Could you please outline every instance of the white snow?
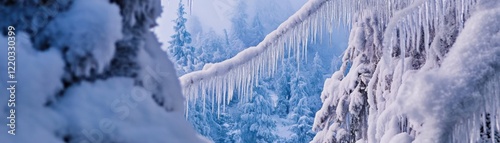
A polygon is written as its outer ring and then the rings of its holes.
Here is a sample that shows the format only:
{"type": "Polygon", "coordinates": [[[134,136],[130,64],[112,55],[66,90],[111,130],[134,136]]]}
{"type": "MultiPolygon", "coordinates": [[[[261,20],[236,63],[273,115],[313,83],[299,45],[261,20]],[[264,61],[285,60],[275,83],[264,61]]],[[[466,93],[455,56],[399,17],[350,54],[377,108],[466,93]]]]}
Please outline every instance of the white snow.
{"type": "Polygon", "coordinates": [[[290,139],[294,133],[291,130],[291,126],[286,124],[290,124],[287,122],[291,122],[289,120],[281,118],[277,116],[272,116],[273,119],[276,120],[277,125],[276,126],[276,135],[284,139],[290,139]]]}
{"type": "MultiPolygon", "coordinates": [[[[402,112],[408,116],[412,120],[414,124],[425,123],[420,127],[421,134],[418,134],[415,141],[426,142],[447,142],[453,139],[456,141],[474,141],[478,140],[479,134],[479,126],[485,113],[489,113],[492,117],[500,115],[500,101],[499,86],[500,76],[500,27],[498,24],[500,21],[500,10],[498,2],[494,3],[485,3],[493,9],[483,8],[479,11],[473,14],[471,18],[465,23],[465,27],[459,36],[453,47],[439,69],[421,73],[415,77],[415,82],[410,82],[404,87],[408,92],[400,92],[400,107],[405,107],[402,112]]],[[[491,129],[497,132],[500,128],[497,126],[491,129]]],[[[492,121],[497,125],[500,121],[498,119],[492,121]]]]}
{"type": "MultiPolygon", "coordinates": [[[[33,142],[44,141],[58,143],[63,141],[57,139],[57,133],[63,132],[61,128],[65,122],[58,113],[44,106],[48,102],[53,102],[56,93],[61,90],[63,85],[61,80],[63,73],[64,62],[61,57],[58,51],[53,49],[45,52],[39,52],[34,49],[27,35],[21,31],[16,31],[16,76],[15,80],[17,80],[16,87],[16,94],[15,98],[16,102],[14,109],[16,110],[16,136],[8,135],[6,129],[9,127],[4,125],[5,129],[0,135],[0,142],[33,142]]],[[[7,46],[0,52],[0,61],[6,64],[0,64],[0,74],[5,75],[0,77],[0,84],[3,89],[11,86],[5,81],[9,80],[7,75],[7,46]]],[[[0,96],[1,101],[5,101],[5,105],[0,106],[0,110],[4,116],[9,115],[10,108],[6,105],[9,99],[8,95],[0,96]]],[[[0,34],[0,45],[7,45],[7,38],[0,34]]],[[[2,122],[8,124],[4,121],[2,122]]]]}
{"type": "Polygon", "coordinates": [[[102,0],[75,0],[69,10],[59,15],[47,26],[44,35],[50,37],[49,42],[55,47],[59,48],[63,51],[66,51],[64,57],[70,63],[72,71],[78,76],[88,76],[91,74],[101,73],[111,60],[113,58],[115,50],[115,42],[122,38],[122,29],[121,27],[122,19],[120,15],[118,6],[102,0]]]}
{"type": "Polygon", "coordinates": [[[413,139],[409,134],[405,133],[401,133],[399,134],[398,134],[393,137],[392,138],[390,142],[388,143],[410,143],[414,140],[413,139]]]}
{"type": "Polygon", "coordinates": [[[66,117],[70,134],[82,136],[74,136],[77,142],[85,140],[92,142],[112,141],[115,142],[173,142],[201,142],[200,138],[193,137],[196,133],[188,122],[180,115],[171,112],[167,112],[161,107],[156,104],[152,97],[152,93],[141,87],[134,86],[134,80],[129,78],[111,78],[103,81],[100,80],[93,83],[84,82],[79,85],[68,89],[65,96],[56,107],[59,112],[66,117]]]}
{"type": "Polygon", "coordinates": [[[143,67],[138,78],[143,80],[145,88],[151,91],[158,98],[164,102],[164,108],[169,111],[179,113],[177,114],[183,115],[185,107],[184,102],[184,97],[179,89],[181,89],[176,73],[175,69],[169,68],[174,66],[167,54],[167,53],[158,48],[160,45],[155,34],[152,32],[148,32],[145,36],[146,41],[145,42],[144,49],[140,49],[138,58],[141,66],[143,67]]]}

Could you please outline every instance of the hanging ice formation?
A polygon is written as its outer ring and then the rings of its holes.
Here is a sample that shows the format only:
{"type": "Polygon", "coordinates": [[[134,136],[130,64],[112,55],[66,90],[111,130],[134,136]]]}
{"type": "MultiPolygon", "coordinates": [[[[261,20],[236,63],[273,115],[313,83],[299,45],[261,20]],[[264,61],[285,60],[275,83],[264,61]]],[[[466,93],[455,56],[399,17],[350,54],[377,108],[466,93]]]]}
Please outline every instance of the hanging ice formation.
{"type": "MultiPolygon", "coordinates": [[[[220,110],[220,106],[228,103],[232,99],[234,94],[243,96],[242,100],[250,99],[246,95],[251,94],[252,87],[260,77],[267,76],[272,76],[275,71],[281,59],[285,56],[285,52],[295,52],[297,62],[304,57],[306,50],[308,40],[315,40],[317,33],[329,28],[330,32],[332,27],[327,27],[323,21],[330,21],[330,26],[333,26],[333,17],[328,15],[333,12],[331,1],[317,0],[313,0],[304,5],[300,10],[283,23],[274,31],[267,35],[263,41],[256,46],[248,48],[238,54],[234,57],[219,63],[206,65],[203,70],[190,73],[180,77],[181,85],[183,88],[183,92],[188,101],[196,100],[200,94],[204,100],[206,95],[210,95],[213,102],[217,104],[218,111],[220,110]],[[328,20],[322,19],[329,16],[328,20]]],[[[341,17],[339,14],[337,17],[341,17]]]]}

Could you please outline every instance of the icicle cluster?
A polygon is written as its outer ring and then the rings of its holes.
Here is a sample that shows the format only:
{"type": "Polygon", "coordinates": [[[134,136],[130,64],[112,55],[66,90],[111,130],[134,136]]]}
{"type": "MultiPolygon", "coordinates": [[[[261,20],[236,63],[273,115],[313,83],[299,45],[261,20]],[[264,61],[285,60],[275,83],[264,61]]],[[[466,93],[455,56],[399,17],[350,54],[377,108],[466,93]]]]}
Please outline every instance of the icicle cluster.
{"type": "MultiPolygon", "coordinates": [[[[436,51],[436,46],[431,46],[432,38],[437,34],[444,29],[442,23],[454,23],[453,28],[460,30],[463,28],[465,19],[469,17],[471,8],[476,2],[476,0],[450,0],[452,1],[444,0],[416,0],[416,1],[396,12],[389,18],[387,25],[381,24],[379,25],[386,27],[383,37],[384,37],[383,45],[385,49],[384,59],[387,66],[390,61],[390,57],[393,52],[395,47],[406,47],[406,50],[401,50],[401,54],[405,56],[407,51],[411,49],[422,50],[416,47],[424,46],[426,51],[432,50],[436,51]],[[425,35],[422,38],[421,35],[425,35]]],[[[444,58],[438,54],[438,55],[439,60],[444,58]]]]}
{"type": "Polygon", "coordinates": [[[284,58],[286,52],[293,52],[297,61],[301,61],[307,53],[307,45],[309,40],[317,40],[316,33],[326,30],[322,17],[327,17],[331,10],[327,5],[327,1],[318,1],[312,1],[307,4],[282,24],[274,31],[266,36],[264,40],[256,46],[248,48],[238,54],[234,57],[219,63],[205,65],[203,70],[190,73],[180,77],[181,84],[185,95],[188,101],[195,101],[200,96],[205,100],[207,95],[211,96],[212,102],[217,105],[217,111],[220,111],[221,105],[226,105],[232,99],[234,95],[242,95],[241,100],[247,100],[252,97],[245,96],[252,94],[252,88],[257,82],[259,78],[271,76],[275,73],[280,60],[284,58]]]}

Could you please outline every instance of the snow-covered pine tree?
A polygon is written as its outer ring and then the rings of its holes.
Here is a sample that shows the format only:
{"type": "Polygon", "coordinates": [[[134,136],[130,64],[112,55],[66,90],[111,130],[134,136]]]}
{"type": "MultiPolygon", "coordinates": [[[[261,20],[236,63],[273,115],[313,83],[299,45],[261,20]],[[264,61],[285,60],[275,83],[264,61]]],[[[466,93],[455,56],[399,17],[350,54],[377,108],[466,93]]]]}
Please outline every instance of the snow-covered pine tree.
{"type": "Polygon", "coordinates": [[[367,18],[353,26],[350,36],[350,42],[343,58],[343,64],[339,71],[335,72],[330,79],[325,82],[325,86],[321,98],[324,103],[322,109],[317,113],[314,128],[317,131],[321,131],[317,129],[326,129],[317,135],[324,138],[316,141],[319,142],[354,142],[362,138],[365,133],[367,109],[367,94],[366,89],[367,83],[374,69],[374,63],[377,59],[373,56],[377,45],[373,44],[366,44],[366,41],[370,41],[379,40],[374,33],[370,33],[375,26],[370,25],[365,23],[370,23],[372,19],[367,18]],[[328,125],[325,127],[322,123],[326,123],[328,125]],[[331,102],[336,104],[327,104],[331,102]],[[326,83],[332,84],[327,86],[326,83]]]}
{"type": "Polygon", "coordinates": [[[174,29],[175,33],[171,36],[172,40],[169,41],[168,52],[172,58],[175,64],[178,71],[178,75],[182,75],[191,71],[195,70],[198,61],[198,56],[195,55],[195,48],[191,44],[192,40],[191,35],[187,30],[186,25],[187,19],[183,16],[186,14],[185,10],[184,5],[181,0],[180,0],[177,12],[177,18],[173,21],[175,24],[174,29]]]}
{"type": "Polygon", "coordinates": [[[263,40],[265,35],[264,34],[263,32],[264,28],[262,25],[261,21],[258,15],[255,15],[253,20],[252,23],[251,27],[249,27],[248,34],[251,37],[244,38],[247,39],[249,40],[248,46],[249,45],[255,46],[256,45],[263,40]]]}
{"type": "Polygon", "coordinates": [[[231,35],[233,35],[238,39],[242,41],[244,47],[254,46],[256,45],[250,45],[253,40],[252,38],[248,38],[254,36],[250,33],[252,33],[252,31],[250,31],[249,18],[247,12],[247,1],[242,0],[238,0],[237,5],[236,3],[236,8],[231,19],[232,27],[232,31],[231,35]]]}
{"type": "Polygon", "coordinates": [[[308,77],[307,78],[309,79],[307,84],[310,86],[308,91],[309,95],[308,100],[307,100],[309,105],[307,106],[309,107],[311,111],[316,111],[320,109],[322,105],[321,104],[321,100],[320,98],[322,90],[322,86],[324,83],[326,71],[321,58],[317,51],[314,56],[312,64],[306,64],[306,68],[308,66],[310,70],[308,73],[308,77]]]}
{"type": "MultiPolygon", "coordinates": [[[[314,129],[319,132],[312,142],[450,142],[457,142],[486,140],[495,142],[493,137],[498,128],[488,128],[490,136],[480,136],[480,127],[488,127],[487,122],[483,122],[490,111],[478,108],[473,102],[486,102],[469,95],[478,92],[476,88],[482,89],[485,85],[475,85],[476,80],[470,80],[468,76],[448,73],[438,74],[436,70],[443,71],[454,70],[464,68],[460,66],[455,67],[443,66],[447,64],[453,64],[463,58],[452,52],[454,48],[461,51],[459,44],[466,41],[458,41],[457,37],[468,35],[467,26],[478,26],[469,22],[465,23],[474,12],[480,11],[481,4],[496,2],[486,0],[481,1],[464,1],[460,4],[456,1],[414,1],[403,6],[389,20],[388,24],[383,23],[384,12],[373,9],[365,10],[363,15],[356,18],[350,35],[349,44],[343,57],[343,63],[339,71],[335,72],[325,83],[322,95],[323,107],[316,114],[314,129]],[[465,88],[465,94],[460,92],[463,82],[467,83],[472,89],[465,88]],[[437,15],[432,18],[427,16],[431,14],[437,15]],[[472,10],[465,10],[471,7],[477,7],[472,10]],[[475,105],[469,108],[464,105],[475,105]],[[465,80],[457,84],[457,80],[465,80]],[[450,110],[451,105],[456,108],[450,110]],[[463,125],[464,121],[470,124],[463,125]],[[450,76],[453,80],[446,79],[450,76]],[[462,132],[466,130],[472,132],[462,132]]],[[[498,99],[499,94],[493,94],[476,93],[485,98],[498,99]]],[[[483,78],[479,71],[466,71],[479,79],[483,78]]],[[[493,50],[493,46],[485,46],[486,49],[493,50]]],[[[485,105],[494,108],[499,108],[494,105],[485,105]]],[[[494,41],[484,41],[489,44],[494,41]]],[[[478,64],[484,61],[474,61],[478,64]]],[[[488,57],[483,54],[479,57],[488,57]]],[[[497,10],[499,5],[492,4],[496,6],[497,10]]]]}
{"type": "Polygon", "coordinates": [[[270,99],[269,95],[267,95],[262,88],[266,87],[259,87],[253,91],[254,93],[250,102],[240,103],[238,107],[241,113],[236,120],[237,121],[236,128],[239,129],[239,135],[235,135],[241,138],[236,140],[238,142],[254,142],[260,143],[273,142],[278,138],[275,134],[276,123],[272,117],[273,109],[272,101],[270,99]]]}
{"type": "Polygon", "coordinates": [[[312,125],[314,121],[314,117],[313,110],[317,110],[321,105],[313,102],[320,102],[319,97],[321,90],[322,89],[317,86],[321,85],[324,71],[321,64],[322,62],[317,52],[314,56],[312,64],[300,63],[299,62],[300,66],[298,66],[294,59],[292,63],[286,66],[293,67],[288,73],[290,74],[291,80],[288,84],[291,91],[289,96],[291,97],[288,102],[289,106],[289,111],[288,118],[291,122],[291,126],[290,131],[294,133],[288,142],[307,142],[311,141],[316,133],[312,131],[312,125]],[[297,69],[301,66],[301,70],[297,69]]]}
{"type": "Polygon", "coordinates": [[[292,120],[295,124],[291,125],[291,129],[290,129],[293,133],[290,140],[287,142],[299,143],[308,142],[312,140],[315,134],[311,129],[314,121],[313,113],[310,108],[311,102],[310,104],[307,97],[302,97],[299,101],[294,107],[292,116],[292,120]]]}
{"type": "MultiPolygon", "coordinates": [[[[309,80],[309,84],[314,85],[321,85],[324,83],[326,70],[322,60],[318,52],[316,52],[314,56],[312,64],[310,65],[309,80]]],[[[310,93],[315,94],[310,98],[317,99],[320,103],[320,97],[322,89],[322,87],[320,86],[312,86],[310,90],[310,93]]],[[[320,105],[321,106],[316,106],[318,107],[322,106],[320,105]]],[[[312,103],[315,104],[317,103],[312,103]]]]}
{"type": "MultiPolygon", "coordinates": [[[[310,92],[311,91],[307,77],[305,72],[298,69],[297,64],[296,66],[295,61],[292,65],[292,67],[294,67],[290,72],[291,79],[289,83],[288,82],[288,86],[290,86],[290,97],[288,100],[289,104],[287,105],[290,105],[288,110],[289,110],[293,118],[294,114],[293,110],[297,107],[294,105],[298,105],[300,100],[304,98],[306,98],[311,95],[310,92]]],[[[296,119],[291,119],[294,120],[296,119]]]]}
{"type": "Polygon", "coordinates": [[[204,63],[212,63],[219,62],[227,58],[228,58],[230,51],[232,51],[225,41],[226,41],[223,37],[217,34],[213,29],[209,29],[208,32],[202,34],[203,36],[200,40],[198,45],[199,45],[198,51],[197,54],[198,54],[200,58],[199,59],[204,63]]]}
{"type": "Polygon", "coordinates": [[[277,115],[283,118],[287,118],[286,117],[290,112],[290,106],[291,88],[290,83],[291,79],[291,75],[292,69],[291,71],[292,66],[289,59],[283,61],[284,66],[280,67],[280,69],[277,73],[276,80],[274,85],[274,89],[275,89],[278,96],[277,106],[275,111],[277,115]]]}

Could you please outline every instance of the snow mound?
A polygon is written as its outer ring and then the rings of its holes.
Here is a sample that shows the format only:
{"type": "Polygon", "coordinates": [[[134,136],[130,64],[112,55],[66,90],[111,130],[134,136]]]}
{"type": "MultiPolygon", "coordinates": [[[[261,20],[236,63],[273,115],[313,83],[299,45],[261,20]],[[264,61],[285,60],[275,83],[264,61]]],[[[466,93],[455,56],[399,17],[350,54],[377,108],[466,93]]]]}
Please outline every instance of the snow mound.
{"type": "Polygon", "coordinates": [[[200,138],[192,138],[196,133],[190,126],[183,117],[176,114],[167,112],[161,107],[156,104],[150,92],[142,87],[134,86],[134,80],[129,78],[111,78],[106,80],[93,82],[95,83],[84,82],[77,86],[68,89],[64,99],[56,107],[59,112],[67,118],[69,133],[78,136],[73,136],[74,140],[78,142],[85,140],[92,142],[162,142],[166,141],[179,143],[184,142],[200,142],[200,138]]]}
{"type": "MultiPolygon", "coordinates": [[[[61,127],[63,126],[64,122],[60,115],[49,108],[46,105],[54,102],[57,92],[63,88],[62,81],[64,62],[57,50],[52,50],[41,52],[37,51],[33,48],[28,36],[23,32],[16,32],[16,69],[15,80],[17,81],[16,85],[15,107],[13,107],[16,111],[16,136],[12,136],[5,131],[0,136],[0,142],[33,142],[44,141],[57,143],[62,141],[57,139],[58,133],[62,133],[61,127]]],[[[5,106],[1,106],[0,109],[3,115],[7,116],[11,108],[7,106],[7,102],[10,96],[0,96],[0,100],[6,101],[5,106]]],[[[8,76],[1,76],[0,80],[4,82],[0,82],[1,87],[5,89],[13,85],[5,82],[9,80],[8,76]]],[[[7,63],[7,48],[4,50],[0,51],[0,62],[7,63]]],[[[7,64],[3,64],[0,64],[0,74],[7,75],[7,64]]],[[[2,45],[7,45],[7,38],[0,35],[0,40],[2,45]]],[[[4,120],[1,122],[7,124],[8,120],[4,120]]]]}
{"type": "Polygon", "coordinates": [[[70,70],[78,77],[88,77],[92,74],[97,74],[101,73],[111,60],[115,52],[115,43],[122,38],[122,17],[121,19],[119,8],[115,5],[103,0],[75,0],[70,8],[67,12],[60,13],[54,20],[49,23],[43,35],[49,37],[48,40],[52,46],[60,49],[64,54],[64,58],[70,65],[70,70]]]}

